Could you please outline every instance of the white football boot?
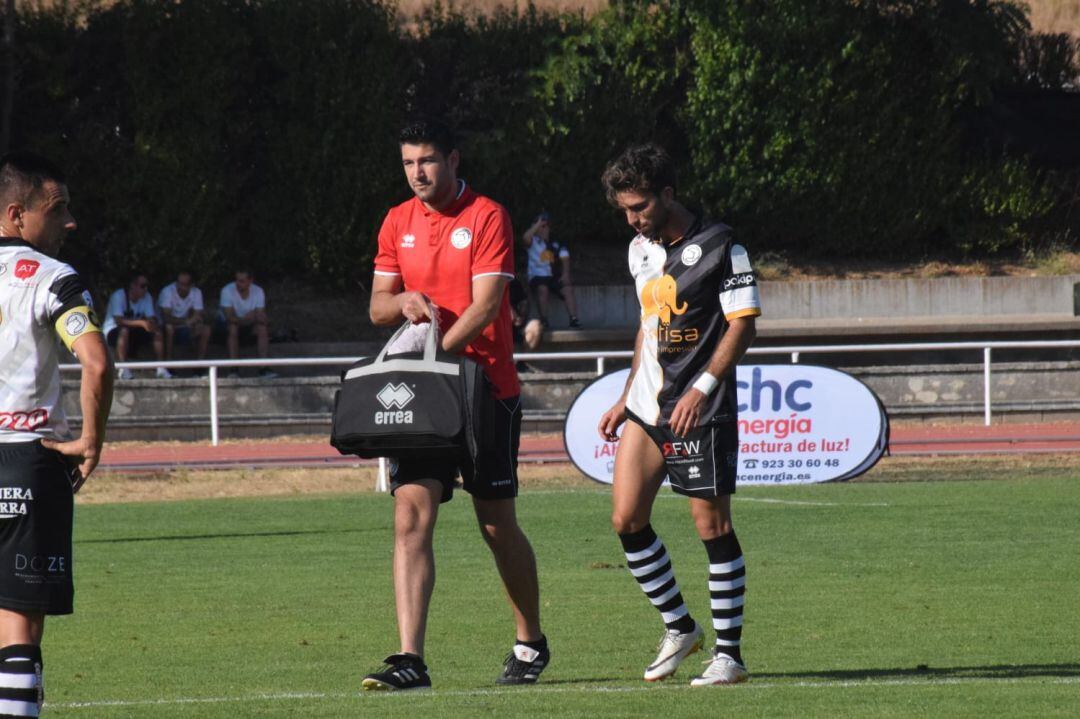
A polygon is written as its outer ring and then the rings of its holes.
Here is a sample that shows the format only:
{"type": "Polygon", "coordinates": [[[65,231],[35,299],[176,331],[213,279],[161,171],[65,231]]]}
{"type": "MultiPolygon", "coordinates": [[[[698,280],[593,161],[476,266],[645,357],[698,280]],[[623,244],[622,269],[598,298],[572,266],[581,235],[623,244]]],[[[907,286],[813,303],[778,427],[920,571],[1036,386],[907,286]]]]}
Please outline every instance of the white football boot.
{"type": "Polygon", "coordinates": [[[701,675],[692,679],[690,683],[693,686],[730,685],[748,681],[748,672],[745,666],[724,653],[714,651],[713,658],[707,662],[708,666],[701,675]]]}
{"type": "Polygon", "coordinates": [[[674,630],[666,630],[659,643],[658,654],[653,663],[645,669],[644,677],[645,681],[660,681],[672,675],[686,657],[701,649],[703,641],[703,629],[695,622],[693,630],[684,634],[674,630]]]}

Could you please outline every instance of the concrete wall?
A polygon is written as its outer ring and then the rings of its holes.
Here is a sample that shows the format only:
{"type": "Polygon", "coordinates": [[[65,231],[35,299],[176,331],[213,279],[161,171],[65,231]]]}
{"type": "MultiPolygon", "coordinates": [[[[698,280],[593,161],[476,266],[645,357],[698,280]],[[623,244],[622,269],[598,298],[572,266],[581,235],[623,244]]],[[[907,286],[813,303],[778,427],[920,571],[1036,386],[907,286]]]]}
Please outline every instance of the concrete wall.
{"type": "MultiPolygon", "coordinates": [[[[876,317],[914,317],[1024,315],[1080,315],[1080,274],[1052,277],[955,277],[924,279],[887,279],[796,281],[762,281],[760,288],[765,317],[772,320],[795,319],[819,320],[876,317]]],[[[624,327],[637,325],[640,306],[628,277],[625,285],[576,287],[580,318],[589,327],[624,327]]],[[[557,306],[550,312],[553,327],[562,327],[565,321],[564,310],[557,306]]]]}

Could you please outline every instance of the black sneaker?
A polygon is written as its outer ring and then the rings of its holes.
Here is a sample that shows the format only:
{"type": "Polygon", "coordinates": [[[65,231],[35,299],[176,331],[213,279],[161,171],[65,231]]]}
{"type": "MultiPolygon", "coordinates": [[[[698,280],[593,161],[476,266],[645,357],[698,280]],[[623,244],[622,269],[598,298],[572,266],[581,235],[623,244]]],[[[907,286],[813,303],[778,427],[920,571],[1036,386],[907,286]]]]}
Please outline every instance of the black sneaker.
{"type": "Polygon", "coordinates": [[[520,643],[516,643],[504,662],[504,669],[502,674],[495,682],[501,685],[535,684],[540,674],[550,661],[550,652],[546,644],[542,649],[537,650],[520,643]]]}
{"type": "Polygon", "coordinates": [[[579,320],[576,316],[571,316],[569,322],[569,327],[575,329],[581,329],[581,324],[579,320]]]}
{"type": "Polygon", "coordinates": [[[381,671],[369,674],[362,679],[362,688],[366,691],[395,691],[425,689],[431,689],[431,680],[422,658],[412,654],[403,653],[391,655],[384,660],[384,665],[381,671]]]}

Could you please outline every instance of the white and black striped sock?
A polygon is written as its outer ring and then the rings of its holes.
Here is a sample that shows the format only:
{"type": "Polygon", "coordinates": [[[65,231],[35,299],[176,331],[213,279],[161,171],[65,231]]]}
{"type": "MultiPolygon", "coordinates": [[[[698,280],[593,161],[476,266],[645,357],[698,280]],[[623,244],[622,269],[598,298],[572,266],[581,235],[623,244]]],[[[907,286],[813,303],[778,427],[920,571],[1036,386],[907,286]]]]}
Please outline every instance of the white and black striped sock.
{"type": "Polygon", "coordinates": [[[639,585],[660,613],[667,628],[682,632],[693,631],[693,621],[690,617],[674,574],[671,562],[665,547],[649,524],[637,532],[619,535],[627,561],[627,565],[639,585]]]}
{"type": "Polygon", "coordinates": [[[8,646],[0,649],[0,719],[11,717],[38,717],[44,697],[42,674],[42,655],[38,646],[21,644],[8,646]]]}
{"type": "Polygon", "coordinates": [[[741,647],[745,585],[745,565],[741,548],[734,532],[704,542],[710,563],[709,586],[713,623],[716,634],[716,650],[726,654],[742,664],[741,647]]]}

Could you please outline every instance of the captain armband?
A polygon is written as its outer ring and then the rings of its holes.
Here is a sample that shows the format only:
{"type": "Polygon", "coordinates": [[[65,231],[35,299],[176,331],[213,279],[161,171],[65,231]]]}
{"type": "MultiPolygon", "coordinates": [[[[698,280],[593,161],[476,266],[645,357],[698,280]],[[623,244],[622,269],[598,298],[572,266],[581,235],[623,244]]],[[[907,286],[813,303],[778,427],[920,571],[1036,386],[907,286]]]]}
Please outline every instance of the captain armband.
{"type": "Polygon", "coordinates": [[[89,333],[101,333],[101,325],[95,313],[89,306],[84,305],[70,309],[62,314],[55,323],[57,333],[69,351],[73,351],[73,345],[78,338],[89,333]]]}
{"type": "Polygon", "coordinates": [[[702,372],[692,386],[693,388],[698,390],[709,397],[717,387],[719,383],[717,378],[708,372],[702,372]]]}

